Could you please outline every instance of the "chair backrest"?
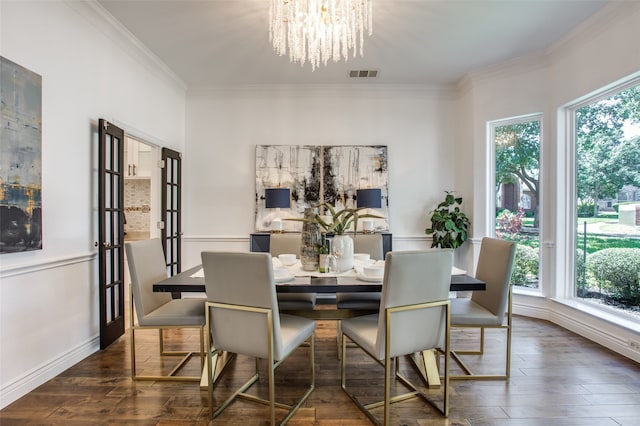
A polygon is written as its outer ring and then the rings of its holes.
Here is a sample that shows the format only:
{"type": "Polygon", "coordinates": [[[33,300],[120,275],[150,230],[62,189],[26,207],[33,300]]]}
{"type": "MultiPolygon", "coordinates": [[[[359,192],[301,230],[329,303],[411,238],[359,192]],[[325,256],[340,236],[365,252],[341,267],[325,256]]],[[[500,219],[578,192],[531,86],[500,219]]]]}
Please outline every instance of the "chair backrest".
{"type": "Polygon", "coordinates": [[[274,258],[281,254],[296,254],[298,258],[300,257],[301,233],[279,234],[275,233],[270,235],[269,251],[274,258]]]}
{"type": "Polygon", "coordinates": [[[142,319],[151,312],[172,300],[171,293],[153,292],[152,285],[167,278],[167,267],[165,258],[160,239],[156,239],[143,240],[124,243],[131,282],[130,283],[133,295],[133,300],[139,324],[144,325],[142,319]]]}
{"type": "Polygon", "coordinates": [[[376,260],[383,260],[383,242],[381,234],[355,234],[353,240],[354,238],[354,253],[365,253],[370,254],[371,259],[376,260]]]}
{"type": "MultiPolygon", "coordinates": [[[[389,308],[438,301],[448,301],[453,255],[452,249],[432,249],[434,250],[389,252],[386,256],[376,343],[376,354],[380,360],[384,357],[386,334],[385,336],[386,321],[385,310],[389,308]]],[[[442,307],[436,308],[410,311],[394,314],[391,331],[391,357],[408,354],[442,345],[446,336],[446,309],[442,307]]]]}
{"type": "MultiPolygon", "coordinates": [[[[204,271],[207,297],[208,301],[245,307],[271,309],[272,313],[272,328],[275,360],[278,360],[283,352],[279,314],[271,257],[270,253],[212,252],[202,252],[202,263],[204,271]]],[[[268,359],[269,338],[268,327],[265,314],[248,311],[214,308],[210,312],[211,333],[213,346],[218,349],[268,359]]]]}
{"type": "Polygon", "coordinates": [[[515,256],[516,246],[514,242],[485,237],[482,241],[475,276],[486,283],[486,291],[474,291],[472,295],[472,300],[484,307],[494,314],[502,324],[507,307],[511,275],[515,256]]]}

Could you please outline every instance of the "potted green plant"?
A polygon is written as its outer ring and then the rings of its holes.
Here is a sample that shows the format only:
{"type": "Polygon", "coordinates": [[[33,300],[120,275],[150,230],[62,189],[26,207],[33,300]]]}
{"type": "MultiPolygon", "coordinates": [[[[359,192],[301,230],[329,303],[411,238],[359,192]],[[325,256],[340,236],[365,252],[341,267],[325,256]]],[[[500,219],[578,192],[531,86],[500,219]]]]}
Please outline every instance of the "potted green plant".
{"type": "Polygon", "coordinates": [[[470,225],[470,221],[464,212],[459,209],[463,201],[461,197],[456,198],[451,191],[445,191],[446,195],[444,200],[430,214],[431,227],[425,230],[426,235],[433,235],[433,241],[431,247],[450,248],[454,249],[461,246],[467,238],[470,225]]]}

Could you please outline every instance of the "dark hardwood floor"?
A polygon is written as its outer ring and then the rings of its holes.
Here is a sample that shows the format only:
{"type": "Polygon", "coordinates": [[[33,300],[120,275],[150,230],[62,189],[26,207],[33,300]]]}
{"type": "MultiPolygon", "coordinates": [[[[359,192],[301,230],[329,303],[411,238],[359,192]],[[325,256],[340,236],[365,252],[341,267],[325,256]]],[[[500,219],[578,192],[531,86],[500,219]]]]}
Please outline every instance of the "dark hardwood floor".
{"type": "MultiPolygon", "coordinates": [[[[392,408],[392,424],[397,425],[640,425],[640,365],[546,321],[514,316],[512,378],[508,381],[452,381],[451,386],[451,406],[449,419],[443,419],[435,409],[418,399],[395,404],[392,408]]],[[[0,411],[0,425],[205,425],[209,423],[208,393],[195,383],[133,382],[130,378],[128,333],[105,351],[94,354],[17,401],[0,411]]],[[[341,390],[339,364],[336,354],[335,321],[318,321],[317,326],[316,351],[316,389],[289,424],[294,425],[365,425],[370,423],[341,390]]],[[[348,378],[354,388],[371,399],[381,395],[383,370],[355,348],[350,348],[348,378]]],[[[306,383],[308,350],[304,348],[296,352],[278,369],[276,394],[282,399],[295,397],[306,383]]],[[[215,420],[214,425],[265,425],[267,416],[266,407],[239,400],[215,420]]],[[[255,365],[251,359],[238,356],[224,373],[216,391],[217,405],[229,393],[230,389],[248,378],[255,365]]],[[[483,372],[503,363],[502,349],[504,331],[487,331],[488,353],[474,364],[483,372]]],[[[138,350],[139,364],[153,368],[164,366],[155,362],[157,333],[142,336],[138,350]]],[[[197,348],[196,334],[172,332],[168,341],[177,346],[187,344],[197,348]]],[[[468,343],[469,332],[456,332],[453,337],[456,348],[468,343]]],[[[426,392],[439,403],[442,390],[431,389],[426,392]]],[[[413,367],[404,359],[401,368],[414,377],[413,367]]],[[[187,367],[186,372],[198,372],[199,365],[196,360],[187,367]]],[[[258,391],[264,393],[265,386],[260,385],[258,391]]]]}

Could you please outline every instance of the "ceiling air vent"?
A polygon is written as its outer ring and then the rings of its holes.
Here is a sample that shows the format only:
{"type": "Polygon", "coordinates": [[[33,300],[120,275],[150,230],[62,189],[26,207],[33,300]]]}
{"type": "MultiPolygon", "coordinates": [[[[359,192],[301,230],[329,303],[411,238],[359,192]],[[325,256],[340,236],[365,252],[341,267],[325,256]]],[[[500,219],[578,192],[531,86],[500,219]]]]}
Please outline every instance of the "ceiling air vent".
{"type": "Polygon", "coordinates": [[[379,71],[377,70],[350,70],[349,73],[349,77],[352,78],[374,78],[378,76],[379,71]]]}

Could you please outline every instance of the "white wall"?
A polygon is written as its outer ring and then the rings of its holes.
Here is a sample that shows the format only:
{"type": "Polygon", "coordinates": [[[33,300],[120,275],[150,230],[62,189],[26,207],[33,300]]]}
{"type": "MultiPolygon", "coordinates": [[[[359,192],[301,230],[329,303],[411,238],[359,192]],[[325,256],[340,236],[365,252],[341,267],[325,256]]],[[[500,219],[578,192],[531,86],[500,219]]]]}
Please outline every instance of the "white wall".
{"type": "MultiPolygon", "coordinates": [[[[610,5],[560,43],[545,51],[486,69],[473,72],[460,85],[460,108],[464,122],[461,133],[466,136],[458,141],[460,152],[474,152],[472,157],[466,156],[457,172],[457,183],[463,192],[473,191],[472,201],[474,226],[473,235],[475,243],[490,230],[477,225],[486,223],[492,213],[487,210],[494,190],[488,180],[487,166],[490,153],[487,146],[486,126],[488,121],[535,113],[543,113],[543,137],[541,157],[542,178],[541,279],[541,297],[520,294],[515,297],[515,312],[532,316],[548,319],[640,362],[640,353],[631,350],[628,345],[628,339],[639,340],[640,324],[632,321],[624,323],[610,316],[602,315],[600,319],[577,304],[563,300],[566,278],[566,265],[570,264],[565,255],[568,251],[566,226],[566,212],[571,210],[569,200],[571,196],[565,177],[567,139],[563,131],[561,108],[566,104],[640,71],[640,2],[618,2],[610,5]]],[[[471,245],[476,251],[468,260],[477,256],[477,245],[471,245]]]]}
{"type": "Polygon", "coordinates": [[[0,55],[42,76],[42,162],[43,250],[0,255],[0,408],[97,350],[99,330],[98,315],[97,269],[94,242],[97,237],[95,211],[97,119],[106,118],[178,150],[183,149],[185,118],[185,94],[183,84],[124,36],[94,3],[53,1],[33,2],[3,0],[0,4],[0,55]]]}
{"type": "Polygon", "coordinates": [[[187,132],[184,165],[184,264],[189,266],[200,262],[200,250],[221,247],[220,237],[233,238],[234,244],[226,247],[241,250],[249,249],[245,239],[254,231],[255,193],[255,147],[260,144],[309,145],[387,145],[389,168],[389,206],[390,230],[394,237],[394,249],[429,246],[424,231],[428,224],[427,215],[443,198],[445,190],[455,190],[454,171],[456,119],[454,98],[449,90],[410,86],[387,87],[358,85],[354,86],[291,86],[229,87],[188,93],[187,108],[187,132]]]}

